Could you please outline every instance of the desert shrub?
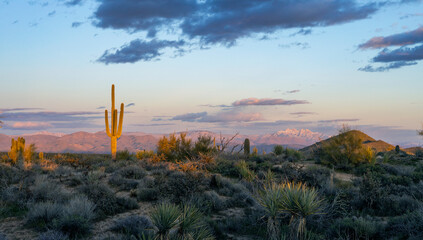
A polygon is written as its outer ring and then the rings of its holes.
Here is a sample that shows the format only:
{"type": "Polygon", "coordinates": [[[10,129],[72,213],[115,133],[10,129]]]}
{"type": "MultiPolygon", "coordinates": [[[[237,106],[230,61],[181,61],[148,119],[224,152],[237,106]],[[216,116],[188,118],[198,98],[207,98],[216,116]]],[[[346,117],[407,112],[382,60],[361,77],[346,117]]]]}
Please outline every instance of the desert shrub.
{"type": "Polygon", "coordinates": [[[224,210],[228,207],[226,200],[226,198],[221,196],[218,194],[213,190],[211,191],[207,191],[203,193],[199,193],[192,196],[192,197],[188,202],[199,209],[204,213],[207,214],[224,210]]]}
{"type": "Polygon", "coordinates": [[[59,231],[54,230],[50,230],[48,231],[43,233],[36,239],[39,240],[68,240],[69,238],[68,236],[59,231]]]}
{"type": "Polygon", "coordinates": [[[329,183],[331,173],[329,169],[324,167],[318,166],[312,166],[308,168],[307,168],[303,171],[300,172],[300,177],[299,177],[302,182],[306,182],[309,186],[311,186],[320,188],[329,183]]]}
{"type": "Polygon", "coordinates": [[[144,216],[131,215],[131,216],[116,220],[111,228],[112,231],[120,233],[125,235],[126,236],[132,236],[136,238],[137,239],[142,239],[141,236],[147,236],[151,235],[153,227],[153,225],[151,221],[148,217],[144,216]]]}
{"type": "Polygon", "coordinates": [[[142,151],[137,151],[136,156],[137,159],[142,160],[151,158],[155,155],[154,152],[155,151],[149,150],[140,150],[142,151]]]}
{"type": "Polygon", "coordinates": [[[278,156],[282,154],[284,149],[282,145],[275,145],[273,148],[273,153],[278,156]]]}
{"type": "Polygon", "coordinates": [[[68,234],[70,237],[74,238],[83,236],[89,233],[91,229],[91,223],[95,216],[94,210],[96,206],[84,196],[78,196],[72,199],[71,199],[69,203],[64,206],[63,210],[63,214],[55,224],[55,228],[63,232],[68,234]]]}
{"type": "Polygon", "coordinates": [[[133,158],[133,154],[128,151],[130,150],[124,149],[126,150],[117,151],[116,154],[116,159],[119,160],[131,160],[133,158]]]}
{"type": "Polygon", "coordinates": [[[213,165],[207,166],[207,170],[214,173],[219,173],[223,175],[223,176],[232,177],[239,177],[239,173],[237,168],[235,167],[234,162],[230,160],[225,158],[219,157],[218,159],[217,157],[215,164],[213,165]]]}
{"type": "Polygon", "coordinates": [[[42,230],[47,229],[52,227],[55,220],[57,221],[63,214],[63,205],[58,203],[48,202],[41,202],[37,203],[30,207],[25,219],[26,224],[32,227],[42,230]]]}
{"type": "Polygon", "coordinates": [[[139,207],[139,206],[136,200],[132,198],[124,197],[117,197],[116,199],[119,206],[125,210],[129,210],[138,209],[139,207]]]}
{"type": "Polygon", "coordinates": [[[32,190],[32,198],[35,202],[48,201],[60,202],[64,202],[68,199],[69,195],[61,186],[52,181],[47,179],[44,175],[40,177],[36,178],[34,185],[31,190],[32,190]]]}
{"type": "Polygon", "coordinates": [[[382,184],[380,180],[377,176],[377,175],[370,172],[369,172],[364,175],[362,179],[359,183],[359,189],[360,195],[359,195],[362,202],[369,208],[371,208],[379,210],[381,209],[379,204],[382,200],[382,199],[386,197],[387,193],[387,192],[382,186],[382,184]]]}
{"type": "Polygon", "coordinates": [[[384,229],[384,224],[380,221],[373,219],[369,217],[366,218],[362,217],[345,217],[347,218],[337,219],[334,224],[330,226],[329,235],[332,239],[383,239],[381,234],[384,229]]]}
{"type": "Polygon", "coordinates": [[[303,158],[302,153],[294,149],[288,148],[286,148],[285,151],[285,158],[290,162],[296,162],[302,159],[303,158]]]}
{"type": "Polygon", "coordinates": [[[82,176],[80,175],[73,175],[75,176],[71,176],[65,183],[66,185],[70,187],[74,187],[82,185],[84,182],[84,180],[82,176]]]}
{"type": "Polygon", "coordinates": [[[140,183],[136,180],[123,178],[121,175],[113,174],[109,179],[108,183],[111,185],[119,188],[119,190],[131,190],[137,188],[137,187],[139,184],[140,183]]]}
{"type": "Polygon", "coordinates": [[[396,216],[404,214],[410,212],[414,211],[419,208],[420,202],[414,198],[408,195],[402,195],[400,196],[391,194],[384,198],[382,202],[380,204],[382,205],[381,208],[379,215],[386,216],[396,216]]]}
{"type": "Polygon", "coordinates": [[[146,171],[142,168],[138,166],[135,166],[131,165],[133,166],[128,166],[123,168],[119,170],[119,173],[122,177],[130,179],[141,179],[147,175],[146,171]]]}
{"type": "Polygon", "coordinates": [[[400,239],[415,239],[415,240],[423,238],[423,208],[421,207],[415,211],[396,217],[389,219],[386,229],[386,236],[396,236],[400,239]]]}
{"type": "Polygon", "coordinates": [[[162,174],[156,177],[156,186],[159,192],[159,196],[165,199],[168,199],[172,202],[176,203],[180,203],[189,200],[192,194],[204,191],[210,184],[209,178],[200,173],[186,172],[181,172],[175,171],[173,172],[167,172],[166,174],[162,174]]]}
{"type": "Polygon", "coordinates": [[[19,180],[21,180],[23,172],[20,170],[14,167],[9,166],[2,163],[0,163],[0,190],[10,185],[11,184],[15,184],[19,182],[19,180]]]}
{"type": "Polygon", "coordinates": [[[256,176],[254,172],[255,171],[250,170],[247,164],[244,160],[240,160],[242,161],[238,162],[236,166],[238,170],[241,177],[249,182],[251,182],[255,180],[256,176]]]}
{"type": "Polygon", "coordinates": [[[29,201],[31,197],[31,193],[26,189],[22,188],[20,188],[17,186],[9,186],[1,191],[0,198],[1,201],[17,209],[14,210],[20,211],[26,209],[27,202],[29,201]]]}
{"type": "Polygon", "coordinates": [[[132,203],[128,203],[125,199],[118,200],[113,191],[107,186],[102,184],[96,185],[84,185],[78,188],[78,192],[85,194],[91,201],[96,203],[96,207],[95,211],[98,217],[102,218],[109,215],[114,215],[118,213],[122,212],[126,210],[132,209],[133,205],[132,203]]]}
{"type": "Polygon", "coordinates": [[[147,188],[141,187],[143,188],[139,188],[135,191],[134,196],[140,201],[153,201],[158,199],[159,193],[158,189],[154,188],[147,188]]]}
{"type": "Polygon", "coordinates": [[[186,139],[186,133],[180,133],[179,137],[174,134],[170,134],[168,139],[165,135],[158,141],[157,148],[157,155],[163,155],[167,161],[185,160],[188,159],[192,156],[192,148],[191,139],[186,139]]]}
{"type": "Polygon", "coordinates": [[[198,156],[198,155],[202,154],[204,155],[208,155],[216,153],[217,151],[216,147],[214,145],[214,138],[213,140],[211,136],[204,135],[200,135],[197,140],[194,144],[193,153],[198,156]]]}

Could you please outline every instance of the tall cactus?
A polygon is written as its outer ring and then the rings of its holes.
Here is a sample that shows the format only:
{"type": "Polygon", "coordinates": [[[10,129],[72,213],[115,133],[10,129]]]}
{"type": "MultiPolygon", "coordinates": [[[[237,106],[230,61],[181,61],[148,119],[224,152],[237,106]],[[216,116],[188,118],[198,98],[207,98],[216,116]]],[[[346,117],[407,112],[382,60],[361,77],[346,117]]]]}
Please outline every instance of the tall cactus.
{"type": "Polygon", "coordinates": [[[119,124],[118,126],[117,119],[117,109],[115,109],[115,88],[113,83],[112,88],[112,93],[111,91],[112,97],[111,119],[111,131],[109,128],[108,116],[108,112],[109,111],[105,110],[105,119],[106,131],[107,135],[111,138],[111,148],[112,160],[116,160],[117,139],[120,138],[122,132],[122,128],[124,109],[124,105],[122,102],[121,105],[119,119],[119,124]]]}

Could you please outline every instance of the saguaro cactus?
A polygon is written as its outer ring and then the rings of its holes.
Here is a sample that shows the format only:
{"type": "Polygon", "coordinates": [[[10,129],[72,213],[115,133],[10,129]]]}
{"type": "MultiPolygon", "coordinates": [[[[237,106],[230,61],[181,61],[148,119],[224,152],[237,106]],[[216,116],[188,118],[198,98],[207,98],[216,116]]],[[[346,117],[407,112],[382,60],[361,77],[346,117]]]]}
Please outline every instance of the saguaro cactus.
{"type": "Polygon", "coordinates": [[[250,141],[247,137],[244,141],[244,154],[247,156],[251,155],[250,154],[250,141]]]}
{"type": "Polygon", "coordinates": [[[107,135],[111,138],[111,149],[112,159],[114,160],[116,159],[117,139],[120,138],[122,132],[122,128],[124,109],[124,105],[122,102],[121,105],[119,119],[119,124],[118,126],[117,119],[117,109],[115,109],[115,88],[113,84],[112,87],[112,93],[111,91],[112,97],[111,118],[111,131],[109,128],[108,116],[108,112],[109,111],[105,110],[105,119],[106,131],[107,135]]]}

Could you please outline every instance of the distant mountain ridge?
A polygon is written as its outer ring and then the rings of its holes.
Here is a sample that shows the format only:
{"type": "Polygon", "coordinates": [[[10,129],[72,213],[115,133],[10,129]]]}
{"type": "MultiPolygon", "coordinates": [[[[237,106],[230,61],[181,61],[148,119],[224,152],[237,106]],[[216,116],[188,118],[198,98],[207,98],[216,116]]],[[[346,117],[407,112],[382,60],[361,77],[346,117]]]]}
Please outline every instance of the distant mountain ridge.
{"type": "MultiPolygon", "coordinates": [[[[87,133],[89,132],[77,132],[69,134],[42,132],[37,133],[20,135],[23,136],[28,144],[33,143],[36,145],[37,151],[50,152],[56,152],[60,153],[65,152],[96,153],[106,153],[110,152],[110,141],[105,132],[87,133]]],[[[297,149],[307,146],[326,138],[324,134],[311,131],[307,129],[287,129],[270,134],[258,135],[237,135],[231,143],[234,145],[238,144],[241,145],[245,138],[249,138],[252,146],[256,146],[260,151],[264,150],[268,152],[275,145],[282,145],[297,149]]],[[[158,140],[163,136],[169,134],[153,134],[137,132],[122,133],[122,137],[118,141],[118,150],[122,150],[127,149],[132,152],[144,149],[151,150],[155,150],[158,140]]],[[[221,134],[203,130],[187,131],[187,137],[195,140],[202,135],[209,135],[216,139],[216,144],[220,144],[220,137],[227,139],[232,138],[235,134],[221,134]]],[[[0,134],[0,151],[8,151],[10,147],[11,138],[18,137],[0,134]]]]}

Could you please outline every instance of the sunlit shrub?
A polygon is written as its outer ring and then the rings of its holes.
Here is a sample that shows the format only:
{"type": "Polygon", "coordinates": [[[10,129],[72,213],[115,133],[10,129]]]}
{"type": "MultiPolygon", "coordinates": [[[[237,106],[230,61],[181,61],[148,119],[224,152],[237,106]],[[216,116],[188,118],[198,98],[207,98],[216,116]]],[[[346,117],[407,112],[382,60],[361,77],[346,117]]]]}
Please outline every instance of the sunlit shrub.
{"type": "Polygon", "coordinates": [[[150,150],[141,150],[136,153],[136,158],[140,160],[148,159],[153,157],[155,155],[154,151],[150,150]]]}

